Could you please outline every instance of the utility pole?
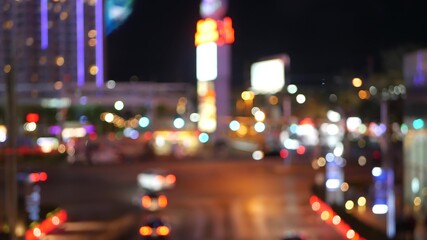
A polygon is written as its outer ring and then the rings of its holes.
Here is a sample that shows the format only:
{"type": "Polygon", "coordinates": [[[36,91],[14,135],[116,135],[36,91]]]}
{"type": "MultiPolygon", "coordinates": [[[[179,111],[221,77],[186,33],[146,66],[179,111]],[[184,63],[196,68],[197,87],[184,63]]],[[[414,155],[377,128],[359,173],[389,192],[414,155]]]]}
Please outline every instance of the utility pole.
{"type": "MultiPolygon", "coordinates": [[[[6,218],[10,235],[9,240],[17,240],[16,231],[18,212],[18,199],[17,166],[17,157],[16,153],[17,139],[17,125],[16,104],[14,71],[16,67],[14,59],[14,54],[16,54],[16,42],[13,41],[14,37],[14,31],[8,30],[3,30],[4,35],[2,37],[0,44],[4,44],[6,51],[5,52],[4,58],[6,65],[0,70],[4,71],[5,93],[6,93],[5,100],[5,109],[7,133],[5,161],[4,169],[5,173],[5,206],[6,218]]],[[[13,8],[15,7],[15,3],[11,3],[13,8]]],[[[12,12],[7,10],[5,14],[12,12]]]]}
{"type": "Polygon", "coordinates": [[[6,199],[5,199],[7,218],[9,226],[10,238],[12,240],[16,240],[17,238],[15,230],[17,221],[17,206],[18,196],[17,187],[18,189],[17,180],[17,163],[16,146],[17,141],[16,108],[15,85],[13,74],[13,69],[11,69],[9,74],[7,74],[6,81],[6,110],[7,122],[6,120],[7,128],[7,149],[5,157],[5,193],[6,199]]]}

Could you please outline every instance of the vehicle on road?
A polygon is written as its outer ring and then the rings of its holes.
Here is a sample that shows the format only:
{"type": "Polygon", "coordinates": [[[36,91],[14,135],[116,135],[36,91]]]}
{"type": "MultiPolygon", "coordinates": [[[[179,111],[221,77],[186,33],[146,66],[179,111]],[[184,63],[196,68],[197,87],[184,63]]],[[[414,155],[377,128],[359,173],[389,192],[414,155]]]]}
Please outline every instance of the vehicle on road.
{"type": "Polygon", "coordinates": [[[143,240],[165,240],[169,239],[170,234],[171,230],[170,226],[159,216],[151,215],[146,218],[139,229],[140,239],[143,240]]]}
{"type": "Polygon", "coordinates": [[[144,190],[137,194],[135,201],[134,199],[134,203],[140,207],[145,210],[152,211],[152,212],[157,211],[163,209],[167,206],[168,202],[168,200],[165,194],[160,192],[156,192],[144,190]]]}
{"type": "Polygon", "coordinates": [[[285,233],[281,239],[282,240],[305,240],[309,239],[303,234],[295,231],[288,231],[290,232],[285,232],[285,233]]]}
{"type": "Polygon", "coordinates": [[[137,175],[137,181],[140,187],[147,190],[152,191],[160,191],[170,189],[174,187],[176,182],[176,176],[173,174],[164,169],[149,169],[137,175]]]}

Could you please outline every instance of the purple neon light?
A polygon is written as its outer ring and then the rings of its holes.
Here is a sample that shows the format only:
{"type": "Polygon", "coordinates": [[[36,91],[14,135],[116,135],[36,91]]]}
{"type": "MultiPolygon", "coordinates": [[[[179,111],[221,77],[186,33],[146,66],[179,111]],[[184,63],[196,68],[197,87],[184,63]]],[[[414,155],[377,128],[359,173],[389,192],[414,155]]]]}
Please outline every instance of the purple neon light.
{"type": "Polygon", "coordinates": [[[41,23],[40,27],[41,37],[41,47],[43,50],[48,48],[48,0],[40,0],[40,19],[41,23]]]}
{"type": "Polygon", "coordinates": [[[84,60],[84,36],[85,38],[84,31],[84,4],[83,0],[76,0],[76,25],[77,47],[77,85],[80,87],[84,85],[85,81],[84,60]]]}
{"type": "Polygon", "coordinates": [[[97,0],[96,5],[95,14],[96,20],[96,64],[98,68],[98,71],[96,77],[96,85],[97,87],[101,87],[104,83],[104,67],[103,63],[104,53],[103,40],[104,34],[103,21],[104,23],[103,16],[103,0],[97,0]]]}
{"type": "Polygon", "coordinates": [[[421,51],[418,51],[417,54],[417,61],[416,72],[414,78],[414,85],[424,85],[425,80],[425,76],[423,74],[423,56],[421,51]]]}

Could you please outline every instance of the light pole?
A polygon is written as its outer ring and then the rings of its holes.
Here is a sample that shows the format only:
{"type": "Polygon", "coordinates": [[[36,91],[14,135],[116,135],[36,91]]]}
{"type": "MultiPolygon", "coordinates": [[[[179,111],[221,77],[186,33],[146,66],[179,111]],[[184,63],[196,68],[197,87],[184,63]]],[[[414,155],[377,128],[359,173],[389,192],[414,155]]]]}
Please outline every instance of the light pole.
{"type": "Polygon", "coordinates": [[[386,184],[387,204],[388,208],[386,220],[387,222],[386,227],[387,233],[387,237],[392,240],[396,234],[396,227],[395,204],[394,179],[394,165],[391,157],[389,153],[389,148],[390,144],[389,143],[390,139],[389,135],[390,131],[388,121],[388,101],[385,99],[381,99],[381,121],[386,127],[386,131],[383,135],[383,140],[381,145],[382,157],[386,160],[382,162],[387,174],[386,184]]]}
{"type": "Polygon", "coordinates": [[[7,152],[5,160],[5,197],[6,195],[5,203],[9,227],[10,237],[11,240],[16,240],[17,238],[15,230],[17,222],[17,208],[18,194],[17,187],[18,189],[17,180],[17,160],[16,151],[17,147],[16,141],[17,143],[16,107],[15,84],[13,74],[13,70],[12,68],[6,78],[6,97],[7,133],[7,149],[9,149],[9,152],[7,152]]]}

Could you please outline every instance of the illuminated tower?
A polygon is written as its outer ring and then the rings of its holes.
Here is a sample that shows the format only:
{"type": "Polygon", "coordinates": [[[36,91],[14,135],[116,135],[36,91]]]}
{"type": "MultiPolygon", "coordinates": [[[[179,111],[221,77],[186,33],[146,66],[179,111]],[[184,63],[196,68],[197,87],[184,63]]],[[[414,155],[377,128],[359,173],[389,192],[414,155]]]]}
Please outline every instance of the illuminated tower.
{"type": "Polygon", "coordinates": [[[226,119],[229,115],[230,96],[230,76],[231,72],[230,63],[231,55],[231,48],[230,44],[234,42],[234,32],[231,18],[225,16],[227,9],[227,2],[224,0],[202,0],[200,7],[200,12],[202,19],[197,22],[197,31],[195,35],[195,41],[197,58],[196,62],[197,76],[197,90],[199,102],[199,111],[200,117],[199,126],[199,130],[210,133],[214,133],[214,140],[224,140],[227,129],[227,123],[226,119]]]}

